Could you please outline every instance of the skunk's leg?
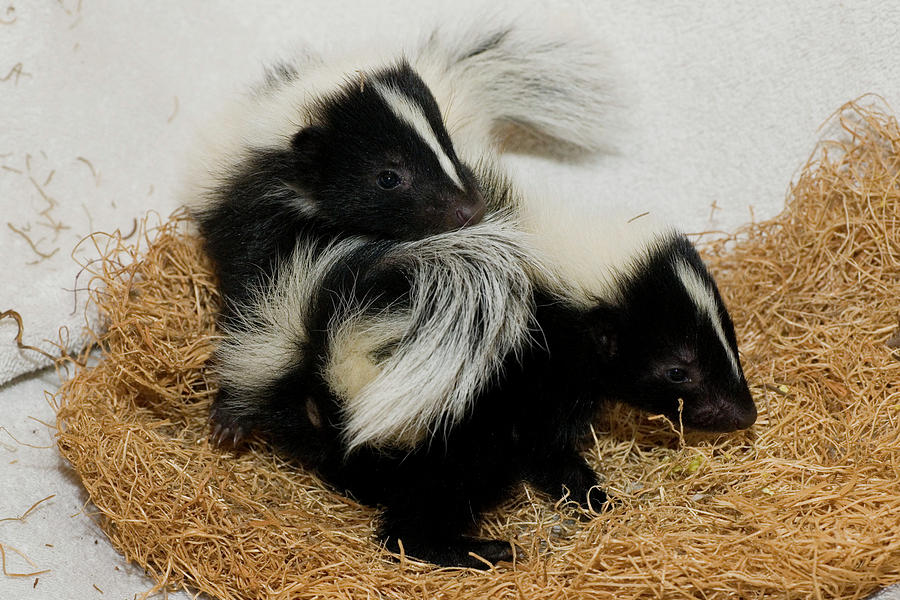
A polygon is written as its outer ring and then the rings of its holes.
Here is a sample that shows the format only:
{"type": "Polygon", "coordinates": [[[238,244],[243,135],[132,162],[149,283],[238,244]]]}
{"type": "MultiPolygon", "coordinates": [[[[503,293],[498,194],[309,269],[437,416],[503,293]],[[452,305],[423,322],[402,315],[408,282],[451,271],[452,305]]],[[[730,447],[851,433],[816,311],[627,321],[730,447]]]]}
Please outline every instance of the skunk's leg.
{"type": "Polygon", "coordinates": [[[527,480],[539,489],[555,498],[563,497],[567,489],[570,498],[584,508],[595,511],[600,511],[607,500],[607,494],[598,487],[598,478],[596,473],[576,450],[572,449],[567,452],[559,452],[534,460],[527,474],[527,480]]]}
{"type": "Polygon", "coordinates": [[[502,473],[484,472],[483,465],[472,461],[470,456],[461,456],[407,456],[398,464],[392,459],[367,472],[368,482],[361,482],[378,496],[368,498],[383,507],[378,534],[391,552],[400,553],[401,544],[405,554],[416,559],[440,565],[483,569],[492,564],[513,559],[513,546],[507,541],[475,538],[468,535],[476,526],[483,510],[502,498],[509,486],[502,473]],[[473,557],[470,553],[477,554],[481,559],[473,557]]]}
{"type": "Polygon", "coordinates": [[[494,564],[513,560],[513,546],[507,541],[470,537],[462,533],[471,528],[474,520],[469,503],[460,499],[460,505],[453,506],[445,499],[437,506],[424,498],[420,501],[387,506],[382,513],[379,535],[391,552],[400,553],[402,549],[407,556],[441,566],[485,569],[494,564]]]}

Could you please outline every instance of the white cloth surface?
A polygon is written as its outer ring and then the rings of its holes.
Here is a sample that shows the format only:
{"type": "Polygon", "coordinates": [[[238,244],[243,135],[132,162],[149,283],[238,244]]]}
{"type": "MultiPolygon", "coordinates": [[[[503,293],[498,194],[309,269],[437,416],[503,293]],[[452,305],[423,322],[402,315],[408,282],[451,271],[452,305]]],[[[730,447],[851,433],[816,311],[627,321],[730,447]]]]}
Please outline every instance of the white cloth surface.
{"type": "MultiPolygon", "coordinates": [[[[13,308],[24,317],[25,343],[50,348],[60,325],[68,326],[72,349],[84,343],[84,294],[73,297],[79,266],[70,256],[76,243],[91,231],[129,230],[148,208],[167,216],[178,204],[176,191],[183,158],[196,125],[217,109],[219,99],[259,77],[261,64],[300,44],[315,48],[338,47],[367,38],[386,43],[410,42],[436,23],[487,14],[500,23],[504,15],[572,11],[605,42],[621,84],[621,110],[611,115],[615,152],[575,166],[527,156],[518,159],[525,177],[553,184],[567,201],[613,202],[658,212],[689,231],[732,230],[749,219],[771,217],[781,209],[786,189],[814,146],[820,123],[845,101],[873,91],[900,107],[900,13],[892,0],[733,3],[638,0],[628,3],[591,1],[530,4],[467,0],[443,8],[438,1],[393,0],[377,3],[344,0],[183,2],[176,0],[137,3],[112,0],[22,0],[0,3],[0,262],[0,311],[13,308]]],[[[86,515],[78,513],[86,497],[56,451],[21,447],[0,431],[0,518],[19,515],[38,499],[57,493],[24,521],[0,522],[0,541],[22,551],[49,573],[25,580],[0,576],[0,598],[99,598],[94,583],[109,597],[130,598],[152,586],[136,569],[127,567],[86,515]]],[[[28,416],[53,421],[41,390],[55,388],[55,375],[41,372],[0,387],[1,425],[27,443],[52,444],[52,435],[28,416]]],[[[15,324],[0,320],[0,384],[47,362],[14,346],[15,324]]],[[[28,571],[31,567],[7,551],[8,571],[28,571]]],[[[97,254],[83,244],[75,254],[83,263],[97,254]]],[[[895,588],[881,599],[900,598],[895,588]]]]}
{"type": "MultiPolygon", "coordinates": [[[[51,570],[28,577],[0,577],[0,600],[83,600],[93,598],[130,599],[152,588],[152,583],[139,567],[127,563],[111,545],[99,527],[89,515],[93,507],[87,503],[87,495],[78,478],[56,449],[53,432],[34,418],[51,424],[55,422],[54,410],[45,402],[43,390],[55,388],[57,375],[51,369],[38,372],[23,380],[0,389],[0,405],[4,408],[0,436],[0,518],[19,517],[38,500],[55,496],[38,505],[23,521],[0,522],[0,543],[4,546],[7,572],[20,574],[51,570]],[[16,550],[27,556],[35,565],[29,564],[16,550]]],[[[187,600],[188,594],[169,594],[173,600],[187,600]]]]}

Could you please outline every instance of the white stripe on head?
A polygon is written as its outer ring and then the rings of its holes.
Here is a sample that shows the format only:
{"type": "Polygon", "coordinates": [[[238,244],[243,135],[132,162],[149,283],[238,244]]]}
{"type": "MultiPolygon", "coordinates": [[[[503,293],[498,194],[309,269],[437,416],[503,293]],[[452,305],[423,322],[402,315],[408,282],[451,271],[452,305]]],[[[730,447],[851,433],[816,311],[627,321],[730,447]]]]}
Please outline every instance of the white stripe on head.
{"type": "Polygon", "coordinates": [[[677,260],[674,265],[677,275],[691,299],[700,311],[704,312],[712,323],[713,327],[723,346],[731,364],[735,376],[739,376],[740,371],[737,359],[725,335],[714,293],[705,280],[684,260],[677,260]]]}
{"type": "Polygon", "coordinates": [[[434,153],[443,170],[460,190],[464,190],[464,186],[454,164],[441,146],[433,129],[425,115],[422,108],[405,94],[392,87],[376,82],[373,86],[398,118],[410,125],[434,153]]]}

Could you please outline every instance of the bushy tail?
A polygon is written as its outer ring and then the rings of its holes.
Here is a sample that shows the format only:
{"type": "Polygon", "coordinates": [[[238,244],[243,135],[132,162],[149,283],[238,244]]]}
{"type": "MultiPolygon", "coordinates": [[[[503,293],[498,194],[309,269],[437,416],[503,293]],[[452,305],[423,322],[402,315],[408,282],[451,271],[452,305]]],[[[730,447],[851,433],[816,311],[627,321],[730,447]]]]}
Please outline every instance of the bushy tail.
{"type": "Polygon", "coordinates": [[[323,376],[344,405],[344,436],[348,451],[363,445],[411,447],[442,433],[467,414],[477,394],[498,375],[506,356],[523,348],[531,332],[533,307],[531,284],[525,264],[530,264],[525,235],[501,215],[495,214],[479,225],[411,242],[398,243],[383,259],[411,276],[408,305],[374,313],[364,310],[342,314],[331,323],[329,345],[323,376]]]}
{"type": "Polygon", "coordinates": [[[605,52],[585,32],[545,28],[540,29],[516,24],[489,30],[474,28],[458,33],[443,29],[432,34],[421,48],[417,65],[440,104],[455,144],[462,149],[484,147],[485,143],[501,149],[526,143],[547,148],[548,143],[557,151],[596,151],[607,145],[605,133],[610,119],[614,85],[605,52]]]}

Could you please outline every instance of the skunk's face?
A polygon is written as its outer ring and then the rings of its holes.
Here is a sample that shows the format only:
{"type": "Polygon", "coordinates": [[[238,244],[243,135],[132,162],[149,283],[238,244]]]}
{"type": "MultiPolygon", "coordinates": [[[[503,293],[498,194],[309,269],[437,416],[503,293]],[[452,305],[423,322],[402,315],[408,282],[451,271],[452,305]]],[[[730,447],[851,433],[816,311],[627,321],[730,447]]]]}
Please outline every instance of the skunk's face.
{"type": "Polygon", "coordinates": [[[343,229],[401,239],[414,239],[478,223],[484,215],[484,202],[480,188],[471,170],[458,159],[442,121],[436,102],[423,82],[406,64],[349,83],[340,94],[328,100],[320,109],[316,125],[301,130],[292,141],[298,187],[303,193],[304,210],[333,223],[343,229]]]}
{"type": "Polygon", "coordinates": [[[629,299],[618,337],[614,393],[618,399],[653,413],[663,414],[673,421],[695,429],[714,432],[726,432],[747,428],[755,422],[757,413],[739,361],[733,325],[715,285],[695,251],[683,247],[678,249],[684,255],[657,265],[651,265],[638,284],[628,290],[629,299]],[[679,399],[683,403],[679,417],[679,399]]]}
{"type": "Polygon", "coordinates": [[[625,391],[621,399],[640,408],[656,414],[663,414],[674,423],[682,422],[685,427],[712,432],[728,432],[749,427],[756,421],[756,409],[739,364],[737,372],[722,349],[721,342],[705,323],[693,322],[694,331],[674,331],[637,340],[641,348],[620,345],[622,363],[628,366],[619,373],[626,374],[625,391]]]}

